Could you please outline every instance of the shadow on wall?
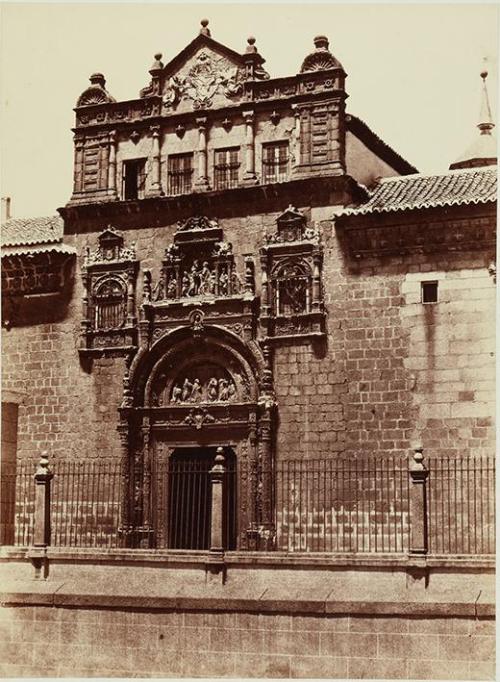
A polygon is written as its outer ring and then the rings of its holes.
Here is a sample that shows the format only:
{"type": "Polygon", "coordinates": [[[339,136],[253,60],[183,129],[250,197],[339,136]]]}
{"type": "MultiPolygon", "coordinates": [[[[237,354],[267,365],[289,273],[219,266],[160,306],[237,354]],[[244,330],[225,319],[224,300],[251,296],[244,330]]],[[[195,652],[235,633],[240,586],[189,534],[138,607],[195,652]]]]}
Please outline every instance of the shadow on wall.
{"type": "Polygon", "coordinates": [[[60,322],[66,319],[73,289],[74,279],[73,269],[69,276],[64,278],[64,285],[60,292],[28,296],[22,295],[10,295],[5,292],[2,296],[2,324],[5,329],[34,326],[41,324],[60,322]]]}

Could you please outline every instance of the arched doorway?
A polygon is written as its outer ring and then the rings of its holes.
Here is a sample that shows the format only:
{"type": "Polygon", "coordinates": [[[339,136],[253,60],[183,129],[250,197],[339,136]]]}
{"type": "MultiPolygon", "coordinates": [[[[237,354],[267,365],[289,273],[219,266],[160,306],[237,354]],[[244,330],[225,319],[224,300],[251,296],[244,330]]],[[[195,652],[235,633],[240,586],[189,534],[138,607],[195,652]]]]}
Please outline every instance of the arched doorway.
{"type": "Polygon", "coordinates": [[[123,526],[136,546],[200,550],[208,549],[209,507],[210,498],[209,473],[217,447],[223,446],[226,457],[224,486],[225,550],[269,546],[269,540],[263,544],[260,540],[272,536],[272,446],[271,439],[272,401],[269,394],[263,395],[263,363],[255,361],[253,353],[240,338],[224,329],[211,326],[194,335],[191,329],[177,329],[162,338],[141,356],[131,373],[128,405],[122,407],[122,430],[127,439],[125,486],[129,504],[123,507],[123,526]]]}

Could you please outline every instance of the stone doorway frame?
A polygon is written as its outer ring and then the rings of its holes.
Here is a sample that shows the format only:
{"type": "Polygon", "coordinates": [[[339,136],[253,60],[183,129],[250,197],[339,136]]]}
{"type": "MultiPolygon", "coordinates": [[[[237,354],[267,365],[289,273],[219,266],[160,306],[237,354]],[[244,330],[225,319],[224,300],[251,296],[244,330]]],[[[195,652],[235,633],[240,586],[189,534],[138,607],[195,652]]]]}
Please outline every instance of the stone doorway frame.
{"type": "MultiPolygon", "coordinates": [[[[275,402],[272,387],[272,375],[269,349],[254,342],[245,341],[227,329],[214,326],[204,327],[202,339],[188,327],[177,328],[161,337],[152,346],[137,354],[124,377],[124,397],[120,413],[119,431],[122,445],[122,475],[123,495],[121,531],[124,545],[151,548],[157,545],[156,511],[152,505],[152,478],[159,439],[165,443],[169,456],[177,447],[214,447],[221,444],[233,448],[239,472],[238,492],[244,509],[240,509],[237,549],[273,549],[275,538],[273,476],[274,456],[273,429],[275,417],[275,402]],[[239,363],[249,385],[249,391],[247,400],[230,404],[167,405],[153,406],[152,400],[154,381],[162,367],[196,347],[202,342],[219,353],[219,359],[230,355],[239,363]]],[[[193,364],[198,359],[194,351],[193,364]]]]}

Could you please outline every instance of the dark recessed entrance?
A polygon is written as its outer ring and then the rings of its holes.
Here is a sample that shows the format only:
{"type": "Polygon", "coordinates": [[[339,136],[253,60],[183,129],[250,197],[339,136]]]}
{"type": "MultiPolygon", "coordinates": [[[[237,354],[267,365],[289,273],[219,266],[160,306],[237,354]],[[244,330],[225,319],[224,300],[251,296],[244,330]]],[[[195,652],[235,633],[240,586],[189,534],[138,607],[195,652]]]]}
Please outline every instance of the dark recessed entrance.
{"type": "MultiPolygon", "coordinates": [[[[217,447],[205,447],[203,448],[178,448],[172,454],[169,461],[168,492],[168,544],[170,548],[206,550],[210,548],[211,488],[209,471],[213,467],[217,447]]],[[[225,549],[236,549],[237,526],[236,513],[236,459],[233,451],[229,448],[224,448],[226,473],[224,479],[223,512],[225,549]]]]}

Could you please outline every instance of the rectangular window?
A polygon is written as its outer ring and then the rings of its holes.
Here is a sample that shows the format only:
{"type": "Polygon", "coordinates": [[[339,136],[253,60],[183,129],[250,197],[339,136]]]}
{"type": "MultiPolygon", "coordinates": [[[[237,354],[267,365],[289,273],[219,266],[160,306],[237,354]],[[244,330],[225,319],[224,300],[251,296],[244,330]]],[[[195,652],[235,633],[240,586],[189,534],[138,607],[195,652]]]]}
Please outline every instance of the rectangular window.
{"type": "Polygon", "coordinates": [[[264,184],[271,183],[288,181],[289,151],[289,146],[287,141],[282,141],[274,143],[264,144],[262,150],[262,175],[264,184]]]}
{"type": "Polygon", "coordinates": [[[214,188],[217,190],[234,188],[238,186],[239,176],[239,147],[215,150],[214,169],[214,188]]]}
{"type": "Polygon", "coordinates": [[[434,303],[438,302],[438,281],[427,281],[425,282],[421,282],[421,303],[434,303]]]}
{"type": "Polygon", "coordinates": [[[146,175],[145,168],[145,159],[136,159],[123,162],[122,193],[123,199],[128,200],[143,199],[145,192],[146,175]]]}
{"type": "Polygon", "coordinates": [[[193,157],[193,153],[170,155],[168,158],[168,191],[169,195],[177,195],[190,193],[192,189],[193,157]]]}

